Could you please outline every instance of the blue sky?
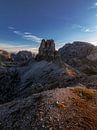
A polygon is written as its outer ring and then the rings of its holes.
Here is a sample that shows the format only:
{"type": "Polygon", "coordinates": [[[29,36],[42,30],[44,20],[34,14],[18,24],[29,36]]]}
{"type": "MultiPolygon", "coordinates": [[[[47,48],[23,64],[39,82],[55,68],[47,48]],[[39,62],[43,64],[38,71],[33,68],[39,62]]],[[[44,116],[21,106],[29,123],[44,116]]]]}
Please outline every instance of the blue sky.
{"type": "Polygon", "coordinates": [[[97,41],[97,0],[0,0],[0,47],[3,48],[11,50],[17,49],[17,50],[22,48],[25,49],[34,49],[35,52],[42,38],[50,39],[54,39],[56,43],[56,47],[58,48],[64,45],[64,44],[68,42],[72,42],[76,40],[92,42],[96,45],[97,41]]]}

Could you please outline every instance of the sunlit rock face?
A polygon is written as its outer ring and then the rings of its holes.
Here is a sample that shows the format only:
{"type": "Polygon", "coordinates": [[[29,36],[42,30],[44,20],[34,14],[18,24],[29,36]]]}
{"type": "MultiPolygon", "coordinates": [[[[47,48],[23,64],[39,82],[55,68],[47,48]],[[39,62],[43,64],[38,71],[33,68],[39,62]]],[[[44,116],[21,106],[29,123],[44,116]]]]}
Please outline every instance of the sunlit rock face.
{"type": "Polygon", "coordinates": [[[57,58],[55,57],[58,57],[58,53],[55,49],[55,45],[54,40],[50,39],[52,40],[44,40],[44,38],[41,42],[39,49],[39,52],[36,58],[38,61],[43,60],[51,61],[57,58]]]}

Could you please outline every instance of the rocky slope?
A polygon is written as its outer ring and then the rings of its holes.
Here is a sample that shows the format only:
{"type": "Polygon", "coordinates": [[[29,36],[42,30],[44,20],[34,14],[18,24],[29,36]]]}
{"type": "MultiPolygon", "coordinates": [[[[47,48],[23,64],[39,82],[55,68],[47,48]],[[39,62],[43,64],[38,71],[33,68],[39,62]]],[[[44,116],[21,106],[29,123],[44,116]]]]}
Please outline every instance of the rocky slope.
{"type": "Polygon", "coordinates": [[[35,93],[46,90],[51,89],[53,89],[57,87],[55,86],[60,87],[65,87],[74,85],[78,83],[78,80],[77,79],[80,74],[74,69],[66,64],[63,63],[62,66],[59,65],[53,62],[42,61],[38,62],[34,62],[33,64],[31,63],[28,70],[24,72],[23,76],[21,78],[20,88],[22,89],[19,89],[19,93],[21,92],[20,96],[21,95],[25,95],[24,92],[28,95],[33,93],[35,93]],[[29,89],[33,91],[26,90],[29,89]],[[35,89],[34,86],[34,85],[36,85],[35,89]],[[28,91],[28,94],[27,93],[28,91]]]}
{"type": "Polygon", "coordinates": [[[48,90],[56,88],[56,86],[60,88],[61,87],[73,86],[74,85],[78,83],[79,83],[78,77],[80,76],[80,73],[68,65],[63,62],[62,61],[55,52],[55,45],[51,45],[55,43],[53,42],[52,44],[52,40],[47,40],[46,42],[42,43],[41,48],[38,55],[38,60],[37,58],[32,60],[32,57],[30,53],[25,51],[21,52],[16,55],[17,59],[19,58],[19,59],[21,63],[23,58],[27,60],[30,58],[31,59],[28,63],[23,66],[16,66],[8,68],[8,67],[1,68],[0,75],[0,85],[1,83],[0,92],[0,99],[1,103],[4,103],[10,101],[14,99],[20,98],[24,98],[33,94],[38,93],[42,91],[48,90]],[[46,53],[50,54],[51,50],[52,51],[51,56],[47,55],[46,53]],[[40,56],[40,60],[39,58],[40,56]],[[47,59],[44,59],[45,58],[47,59]]]}
{"type": "Polygon", "coordinates": [[[38,93],[42,91],[56,88],[56,86],[60,88],[61,87],[73,86],[74,85],[78,83],[79,83],[78,77],[81,75],[75,70],[71,67],[66,64],[63,63],[62,66],[57,64],[53,62],[42,61],[38,62],[37,61],[35,62],[31,62],[27,67],[25,66],[24,68],[20,67],[16,68],[18,69],[13,68],[7,69],[0,69],[2,70],[0,73],[0,86],[1,84],[0,91],[0,99],[1,103],[4,103],[12,100],[16,98],[22,98],[26,97],[35,93],[38,93]]]}
{"type": "Polygon", "coordinates": [[[97,73],[97,47],[89,43],[81,42],[76,42],[78,41],[74,42],[71,45],[71,43],[64,45],[61,49],[60,47],[59,52],[61,56],[65,63],[66,63],[79,70],[89,75],[96,75],[97,73]]]}
{"type": "MultiPolygon", "coordinates": [[[[97,109],[96,111],[97,105],[97,90],[87,88],[90,87],[97,88],[97,75],[93,75],[89,76],[81,72],[85,72],[81,69],[82,65],[82,60],[85,57],[88,61],[95,48],[95,55],[96,53],[96,47],[87,43],[76,43],[72,46],[71,44],[65,46],[70,46],[69,48],[65,49],[65,53],[62,54],[61,52],[64,52],[64,47],[58,51],[55,50],[55,45],[54,41],[50,40],[43,40],[39,49],[39,54],[34,58],[30,55],[31,57],[31,60],[22,66],[1,66],[0,69],[0,130],[33,130],[48,129],[52,130],[57,129],[68,129],[72,128],[81,130],[83,129],[87,129],[91,128],[92,130],[96,130],[97,126],[97,109]],[[73,46],[76,53],[73,53],[73,55],[70,55],[73,50],[73,46]],[[69,53],[71,53],[64,60],[64,57],[69,53]],[[76,63],[74,66],[74,57],[75,59],[76,63]],[[78,52],[77,53],[77,48],[80,48],[78,52]],[[62,60],[60,55],[63,55],[62,60]],[[63,60],[68,62],[68,65],[63,60]],[[73,67],[69,66],[70,63],[73,67]],[[70,48],[71,52],[68,52],[70,48]],[[88,48],[86,52],[86,47],[88,48]],[[73,68],[79,69],[77,70],[73,68]],[[78,44],[83,44],[81,45],[78,44]]],[[[25,58],[25,53],[26,55],[32,54],[28,52],[20,52],[21,57],[18,57],[21,63],[22,58],[26,59],[27,61],[30,57],[25,58]]],[[[92,67],[87,63],[85,64],[90,67],[92,67]]],[[[94,67],[94,62],[92,62],[92,63],[94,67]]]]}
{"type": "Polygon", "coordinates": [[[88,89],[83,86],[81,87],[77,86],[74,88],[63,88],[47,91],[37,94],[35,94],[31,96],[21,100],[15,100],[11,102],[7,103],[3,105],[0,105],[0,126],[1,130],[7,130],[11,129],[22,130],[31,130],[48,129],[52,130],[61,129],[80,129],[78,130],[87,129],[96,130],[97,128],[97,92],[96,90],[88,89]]]}

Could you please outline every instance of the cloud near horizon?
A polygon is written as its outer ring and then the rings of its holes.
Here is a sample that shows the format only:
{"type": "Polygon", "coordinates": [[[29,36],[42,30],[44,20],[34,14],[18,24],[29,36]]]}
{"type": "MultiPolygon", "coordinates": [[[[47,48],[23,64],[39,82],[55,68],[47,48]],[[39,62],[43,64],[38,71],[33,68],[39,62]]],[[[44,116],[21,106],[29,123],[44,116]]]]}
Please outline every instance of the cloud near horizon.
{"type": "Polygon", "coordinates": [[[17,53],[19,51],[25,50],[30,51],[34,53],[37,53],[38,52],[38,48],[32,48],[32,46],[28,45],[14,45],[7,43],[0,43],[0,49],[7,50],[5,51],[12,52],[16,52],[17,53]]]}

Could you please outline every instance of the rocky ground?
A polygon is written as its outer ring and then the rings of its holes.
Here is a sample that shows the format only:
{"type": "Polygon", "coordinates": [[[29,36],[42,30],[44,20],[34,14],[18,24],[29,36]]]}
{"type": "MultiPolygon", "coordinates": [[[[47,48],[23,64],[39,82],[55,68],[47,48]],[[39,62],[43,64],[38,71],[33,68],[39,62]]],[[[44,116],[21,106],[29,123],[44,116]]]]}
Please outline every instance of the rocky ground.
{"type": "Polygon", "coordinates": [[[12,66],[1,62],[0,69],[0,130],[56,130],[56,129],[60,130],[67,129],[65,130],[71,129],[84,130],[88,129],[89,130],[96,130],[97,128],[97,73],[96,61],[97,48],[89,43],[77,42],[72,43],[74,44],[67,44],[57,52],[54,47],[55,47],[54,41],[50,40],[43,40],[41,44],[40,50],[38,56],[33,57],[31,53],[26,51],[22,51],[16,55],[12,54],[12,59],[9,60],[13,63],[18,62],[20,63],[13,65],[12,66]]]}
{"type": "Polygon", "coordinates": [[[97,128],[97,91],[92,89],[88,89],[83,86],[77,86],[73,88],[63,88],[51,90],[32,95],[32,96],[26,98],[21,100],[12,101],[3,105],[0,105],[0,128],[6,130],[14,129],[19,130],[34,130],[47,129],[49,128],[50,130],[63,129],[80,129],[78,130],[87,129],[96,130],[97,128]]]}

